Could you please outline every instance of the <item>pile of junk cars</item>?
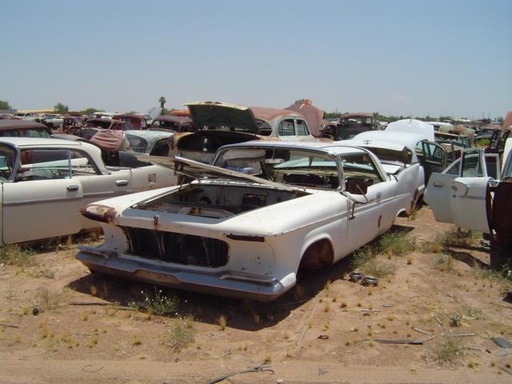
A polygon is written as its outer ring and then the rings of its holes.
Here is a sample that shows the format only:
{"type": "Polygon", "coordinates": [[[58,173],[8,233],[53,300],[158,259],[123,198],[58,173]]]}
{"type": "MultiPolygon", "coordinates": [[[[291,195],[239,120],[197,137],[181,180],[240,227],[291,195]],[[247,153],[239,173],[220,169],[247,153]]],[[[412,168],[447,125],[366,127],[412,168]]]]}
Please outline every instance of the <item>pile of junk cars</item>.
{"type": "Polygon", "coordinates": [[[173,288],[258,301],[273,301],[294,287],[303,271],[327,268],[389,230],[399,215],[410,215],[423,200],[432,207],[436,220],[453,223],[460,227],[482,231],[490,236],[495,250],[491,265],[495,267],[510,262],[502,249],[509,249],[510,230],[492,207],[508,202],[500,196],[509,193],[507,182],[512,176],[509,146],[504,149],[504,158],[477,148],[464,149],[457,158],[451,158],[446,147],[437,141],[431,124],[410,118],[388,124],[384,130],[367,130],[348,139],[334,141],[312,135],[307,119],[297,111],[243,106],[219,102],[188,103],[189,120],[154,119],[155,130],[126,130],[121,152],[129,153],[142,163],[135,166],[109,165],[99,145],[86,139],[70,140],[66,137],[37,139],[23,138],[0,138],[1,209],[0,234],[3,245],[71,234],[94,227],[102,227],[104,239],[100,245],[80,245],[76,258],[92,271],[173,288]],[[61,222],[72,223],[53,232],[33,220],[34,216],[55,219],[57,204],[61,222]]]}

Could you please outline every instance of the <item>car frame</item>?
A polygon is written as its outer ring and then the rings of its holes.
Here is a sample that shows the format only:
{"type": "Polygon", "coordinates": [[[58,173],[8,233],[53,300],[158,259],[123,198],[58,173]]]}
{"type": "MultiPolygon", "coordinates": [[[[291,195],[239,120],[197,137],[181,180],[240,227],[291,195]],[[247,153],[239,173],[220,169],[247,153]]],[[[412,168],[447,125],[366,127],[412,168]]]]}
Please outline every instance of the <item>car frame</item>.
{"type": "Polygon", "coordinates": [[[173,158],[175,172],[193,181],[172,187],[94,202],[81,209],[84,216],[101,223],[105,237],[105,242],[97,246],[80,246],[76,258],[92,271],[164,286],[224,296],[260,301],[275,300],[296,285],[299,271],[320,269],[331,265],[387,231],[393,224],[398,215],[411,212],[415,186],[408,185],[399,177],[386,173],[378,158],[367,149],[331,143],[253,141],[223,146],[217,153],[211,165],[180,157],[173,158]]]}
{"type": "Polygon", "coordinates": [[[83,230],[99,227],[98,223],[84,218],[80,213],[80,209],[84,204],[109,197],[168,186],[176,183],[177,179],[173,172],[167,168],[157,165],[151,165],[134,169],[123,167],[114,167],[105,165],[100,148],[90,143],[54,138],[0,138],[0,244],[13,244],[78,233],[83,230]]]}

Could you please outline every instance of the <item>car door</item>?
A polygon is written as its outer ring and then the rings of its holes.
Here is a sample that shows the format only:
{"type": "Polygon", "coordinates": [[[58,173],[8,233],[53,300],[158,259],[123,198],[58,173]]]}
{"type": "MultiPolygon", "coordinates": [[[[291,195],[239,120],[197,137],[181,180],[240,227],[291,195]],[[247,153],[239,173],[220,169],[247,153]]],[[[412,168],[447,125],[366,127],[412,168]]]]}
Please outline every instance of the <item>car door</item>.
{"type": "Polygon", "coordinates": [[[487,217],[487,202],[488,194],[487,189],[490,181],[499,176],[500,165],[499,158],[493,154],[485,154],[483,150],[473,149],[464,152],[461,157],[453,163],[442,173],[433,173],[429,180],[425,194],[424,200],[432,209],[435,219],[440,222],[452,223],[460,227],[488,233],[489,229],[487,217]]]}
{"type": "Polygon", "coordinates": [[[445,169],[448,162],[447,152],[444,147],[434,142],[426,140],[423,140],[417,144],[417,149],[418,157],[422,166],[424,167],[425,176],[425,180],[428,181],[432,173],[437,172],[441,172],[445,169]]]}
{"type": "Polygon", "coordinates": [[[348,241],[350,241],[352,246],[352,251],[366,244],[371,241],[378,235],[383,232],[385,227],[387,229],[389,222],[393,220],[389,197],[387,191],[395,181],[386,181],[369,187],[365,195],[353,195],[353,199],[349,205],[348,219],[348,241]],[[360,202],[354,204],[354,199],[360,202]]]}
{"type": "Polygon", "coordinates": [[[360,157],[355,156],[353,161],[349,156],[342,162],[344,171],[345,182],[350,202],[348,216],[348,239],[352,244],[352,249],[354,250],[371,241],[378,235],[386,230],[392,225],[397,213],[396,207],[399,203],[397,196],[397,180],[387,177],[379,172],[377,167],[369,156],[361,157],[367,160],[362,162],[360,157]],[[368,187],[366,193],[359,193],[355,192],[356,188],[349,186],[356,180],[362,180],[368,187]]]}
{"type": "Polygon", "coordinates": [[[77,232],[81,229],[81,216],[78,209],[82,206],[83,191],[80,182],[70,177],[69,153],[65,151],[31,150],[31,158],[34,164],[25,164],[18,170],[18,174],[15,180],[11,182],[3,182],[2,187],[2,243],[10,244],[64,235],[77,232]]]}
{"type": "Polygon", "coordinates": [[[486,177],[462,177],[454,180],[451,186],[450,205],[449,209],[452,215],[453,223],[458,227],[478,231],[485,233],[490,233],[488,215],[488,205],[487,200],[489,196],[488,188],[491,182],[496,182],[492,178],[486,177]]]}

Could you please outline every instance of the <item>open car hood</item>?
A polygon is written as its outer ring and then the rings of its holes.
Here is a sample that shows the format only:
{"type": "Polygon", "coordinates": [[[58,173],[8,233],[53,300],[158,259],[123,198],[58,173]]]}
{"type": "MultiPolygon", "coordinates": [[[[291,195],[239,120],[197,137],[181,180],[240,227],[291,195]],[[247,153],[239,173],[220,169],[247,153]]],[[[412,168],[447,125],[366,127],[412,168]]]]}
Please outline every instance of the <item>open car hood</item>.
{"type": "Polygon", "coordinates": [[[211,127],[231,127],[237,129],[254,133],[258,133],[258,127],[253,111],[248,107],[234,104],[219,102],[205,101],[185,104],[188,108],[190,112],[190,116],[195,126],[200,127],[206,126],[211,127]]]}
{"type": "Polygon", "coordinates": [[[280,183],[273,182],[259,177],[219,167],[207,164],[179,156],[175,156],[171,158],[160,156],[147,156],[141,157],[137,156],[137,158],[144,159],[144,161],[174,169],[175,173],[181,175],[194,179],[208,178],[213,179],[224,179],[243,180],[269,186],[278,190],[293,191],[299,189],[280,183]]]}

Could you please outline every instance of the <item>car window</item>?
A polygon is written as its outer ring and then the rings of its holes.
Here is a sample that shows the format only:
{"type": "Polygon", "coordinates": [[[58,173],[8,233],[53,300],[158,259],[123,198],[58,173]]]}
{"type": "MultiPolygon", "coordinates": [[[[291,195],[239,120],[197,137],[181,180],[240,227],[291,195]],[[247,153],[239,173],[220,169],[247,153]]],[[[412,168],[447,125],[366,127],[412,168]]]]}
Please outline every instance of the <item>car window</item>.
{"type": "Polygon", "coordinates": [[[422,156],[424,161],[427,163],[444,164],[446,156],[446,151],[439,145],[435,143],[426,141],[422,141],[417,144],[416,151],[418,156],[422,156]]]}
{"type": "Polygon", "coordinates": [[[0,145],[0,181],[10,180],[15,163],[16,155],[14,148],[6,145],[0,145]]]}
{"type": "MultiPolygon", "coordinates": [[[[455,161],[443,171],[443,173],[462,177],[484,177],[484,169],[481,162],[480,155],[477,151],[472,153],[465,153],[464,156],[455,161]]],[[[485,162],[485,169],[488,176],[498,180],[500,173],[499,169],[500,167],[500,163],[496,154],[484,154],[485,162]]]]}
{"type": "Polygon", "coordinates": [[[23,149],[20,153],[20,162],[15,179],[16,182],[20,182],[40,180],[63,179],[71,177],[71,170],[69,154],[67,150],[28,149],[27,149],[23,149]]]}
{"type": "Polygon", "coordinates": [[[315,154],[308,151],[291,150],[286,153],[282,151],[277,151],[273,152],[271,157],[267,152],[265,163],[267,173],[271,173],[273,180],[287,184],[304,186],[312,188],[333,189],[337,188],[339,185],[338,175],[339,176],[337,164],[332,156],[320,154],[315,154]],[[270,172],[269,167],[272,169],[270,172]]]}
{"type": "Polygon", "coordinates": [[[294,123],[293,119],[286,119],[281,121],[278,127],[278,136],[294,136],[295,134],[294,123]]]}
{"type": "Polygon", "coordinates": [[[462,171],[460,176],[465,177],[479,177],[483,176],[482,166],[478,154],[468,155],[464,157],[462,164],[462,171]]]}
{"type": "Polygon", "coordinates": [[[443,171],[443,173],[453,175],[459,175],[460,171],[460,168],[461,160],[456,160],[448,167],[443,171]]]}
{"type": "Polygon", "coordinates": [[[354,179],[363,180],[370,186],[383,181],[382,177],[377,167],[369,155],[364,154],[362,155],[352,155],[343,157],[342,161],[343,173],[345,180],[354,179]]]}
{"type": "Polygon", "coordinates": [[[150,155],[155,156],[167,156],[169,153],[169,140],[168,138],[164,138],[156,141],[151,151],[150,155]]]}
{"type": "Polygon", "coordinates": [[[20,136],[20,132],[17,130],[1,130],[0,132],[0,136],[3,137],[18,137],[20,136]]]}
{"type": "Polygon", "coordinates": [[[14,180],[18,182],[39,180],[66,179],[76,176],[91,175],[96,175],[97,171],[90,159],[80,151],[61,149],[56,150],[44,149],[23,149],[20,154],[20,165],[14,180]]]}
{"type": "Polygon", "coordinates": [[[23,132],[25,137],[51,137],[51,135],[45,130],[29,129],[31,130],[24,130],[23,132]]]}
{"type": "Polygon", "coordinates": [[[296,121],[297,131],[297,135],[302,136],[306,136],[310,135],[310,133],[307,124],[304,120],[300,119],[297,119],[296,121]]]}
{"type": "Polygon", "coordinates": [[[143,138],[134,135],[128,134],[126,136],[129,142],[129,149],[139,153],[145,153],[147,149],[149,144],[148,141],[143,138]]]}
{"type": "Polygon", "coordinates": [[[94,165],[94,164],[83,152],[76,150],[69,150],[72,176],[88,176],[95,175],[100,174],[94,165]]]}

